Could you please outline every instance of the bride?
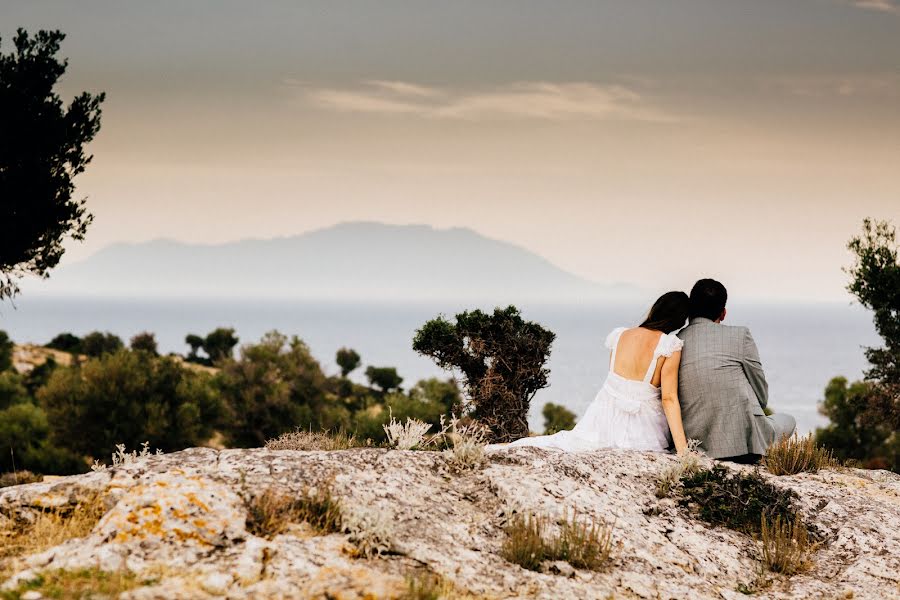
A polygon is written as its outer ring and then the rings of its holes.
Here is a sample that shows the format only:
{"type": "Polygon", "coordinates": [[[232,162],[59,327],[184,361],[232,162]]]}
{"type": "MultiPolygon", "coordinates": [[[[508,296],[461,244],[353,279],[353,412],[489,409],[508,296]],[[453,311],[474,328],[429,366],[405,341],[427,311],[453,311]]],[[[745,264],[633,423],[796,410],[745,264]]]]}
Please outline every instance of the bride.
{"type": "Polygon", "coordinates": [[[606,347],[611,351],[609,374],[603,386],[573,430],[550,435],[518,439],[503,448],[527,446],[558,449],[571,452],[593,450],[601,448],[624,448],[640,450],[665,451],[673,444],[679,454],[687,448],[678,397],[678,374],[683,342],[674,333],[684,326],[688,315],[689,299],[685,293],[672,291],[662,295],[653,305],[645,321],[635,328],[616,327],[606,338],[606,347]]]}

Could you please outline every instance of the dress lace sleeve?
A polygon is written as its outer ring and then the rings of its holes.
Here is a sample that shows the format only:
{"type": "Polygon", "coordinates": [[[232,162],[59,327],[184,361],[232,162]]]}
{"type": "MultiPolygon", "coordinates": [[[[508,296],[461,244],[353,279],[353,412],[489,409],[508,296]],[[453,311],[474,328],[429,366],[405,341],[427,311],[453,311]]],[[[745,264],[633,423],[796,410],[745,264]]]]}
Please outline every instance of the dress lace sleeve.
{"type": "Polygon", "coordinates": [[[660,340],[659,351],[660,356],[670,357],[674,353],[682,350],[683,348],[684,342],[674,334],[664,334],[660,340]]]}
{"type": "Polygon", "coordinates": [[[606,349],[612,350],[614,349],[622,332],[628,328],[623,327],[619,327],[611,331],[608,335],[605,342],[606,349]]]}

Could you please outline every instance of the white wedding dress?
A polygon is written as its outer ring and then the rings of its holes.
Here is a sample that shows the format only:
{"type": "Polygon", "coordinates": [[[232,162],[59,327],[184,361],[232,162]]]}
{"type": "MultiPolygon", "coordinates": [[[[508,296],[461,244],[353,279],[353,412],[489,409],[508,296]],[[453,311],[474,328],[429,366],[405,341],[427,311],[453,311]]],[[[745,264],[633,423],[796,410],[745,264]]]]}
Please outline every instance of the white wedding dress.
{"type": "Polygon", "coordinates": [[[668,357],[683,348],[683,341],[673,334],[662,334],[658,342],[643,380],[629,380],[614,372],[616,349],[621,335],[627,328],[621,327],[611,331],[606,340],[606,347],[611,350],[610,372],[604,384],[582,418],[577,423],[573,430],[560,432],[551,435],[523,438],[499,447],[507,448],[527,446],[557,449],[569,452],[587,451],[605,448],[619,448],[656,451],[664,451],[671,445],[671,436],[666,418],[662,410],[660,389],[651,384],[659,358],[668,357]]]}

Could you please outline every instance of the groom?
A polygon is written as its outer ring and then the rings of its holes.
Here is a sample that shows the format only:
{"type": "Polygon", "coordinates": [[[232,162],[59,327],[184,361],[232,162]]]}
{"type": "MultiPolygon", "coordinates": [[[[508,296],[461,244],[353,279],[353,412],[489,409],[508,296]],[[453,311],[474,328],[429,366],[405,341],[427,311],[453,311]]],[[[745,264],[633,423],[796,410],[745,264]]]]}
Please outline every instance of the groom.
{"type": "Polygon", "coordinates": [[[726,315],[727,290],[720,282],[710,279],[700,279],[690,293],[690,322],[678,335],[684,342],[679,373],[679,392],[684,430],[687,438],[701,441],[703,450],[712,458],[744,463],[756,463],[766,452],[767,447],[785,435],[792,435],[796,425],[795,418],[785,414],[765,415],[764,410],[768,401],[768,387],[755,343],[748,328],[721,324],[726,315]]]}

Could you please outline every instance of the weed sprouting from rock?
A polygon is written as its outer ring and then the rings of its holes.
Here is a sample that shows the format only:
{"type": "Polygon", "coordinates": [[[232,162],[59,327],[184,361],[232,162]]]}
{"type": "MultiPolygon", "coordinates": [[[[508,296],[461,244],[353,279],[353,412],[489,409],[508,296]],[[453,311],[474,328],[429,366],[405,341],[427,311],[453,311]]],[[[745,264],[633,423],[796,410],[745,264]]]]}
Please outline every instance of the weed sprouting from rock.
{"type": "Polygon", "coordinates": [[[588,521],[579,520],[578,515],[574,513],[571,518],[565,515],[559,523],[559,531],[554,535],[548,535],[549,518],[535,515],[515,515],[505,529],[507,536],[501,548],[501,554],[506,560],[530,570],[539,570],[542,563],[546,561],[565,561],[577,569],[600,570],[610,561],[612,545],[612,527],[594,520],[588,521]]]}
{"type": "Polygon", "coordinates": [[[272,450],[323,451],[343,450],[359,446],[354,436],[341,432],[335,432],[319,431],[315,432],[302,430],[297,430],[292,432],[288,432],[266,442],[265,449],[272,450]]]}
{"type": "MultiPolygon", "coordinates": [[[[116,449],[111,456],[112,468],[127,465],[150,456],[163,454],[163,450],[157,449],[152,454],[149,448],[149,442],[145,441],[141,446],[141,450],[128,452],[126,448],[125,444],[117,444],[116,449]]],[[[92,471],[102,471],[108,469],[107,465],[95,460],[91,467],[92,471]]]]}
{"type": "Polygon", "coordinates": [[[390,553],[394,548],[394,529],[392,516],[385,511],[375,506],[357,506],[348,511],[343,515],[342,524],[342,530],[349,535],[350,542],[354,544],[360,555],[368,557],[390,553]]]}
{"type": "Polygon", "coordinates": [[[811,564],[810,554],[815,550],[816,544],[810,540],[810,536],[804,523],[798,517],[794,522],[784,521],[780,516],[770,519],[763,516],[761,520],[760,536],[762,548],[762,562],[771,571],[784,574],[789,576],[808,569],[811,564]]]}
{"type": "Polygon", "coordinates": [[[247,504],[247,512],[246,527],[251,533],[263,537],[270,538],[286,532],[291,524],[306,523],[319,533],[328,533],[341,531],[342,510],[340,502],[335,498],[330,485],[323,485],[294,494],[269,489],[251,499],[247,504]]]}
{"type": "Polygon", "coordinates": [[[389,446],[401,450],[410,450],[421,447],[425,444],[425,435],[431,427],[431,425],[420,420],[408,417],[405,423],[395,420],[391,412],[390,421],[383,426],[389,446]]]}
{"type": "Polygon", "coordinates": [[[838,464],[831,451],[817,445],[813,433],[801,438],[795,434],[790,437],[786,436],[768,448],[764,463],[766,469],[774,475],[791,475],[803,472],[817,473],[820,469],[834,468],[838,464]]]}

